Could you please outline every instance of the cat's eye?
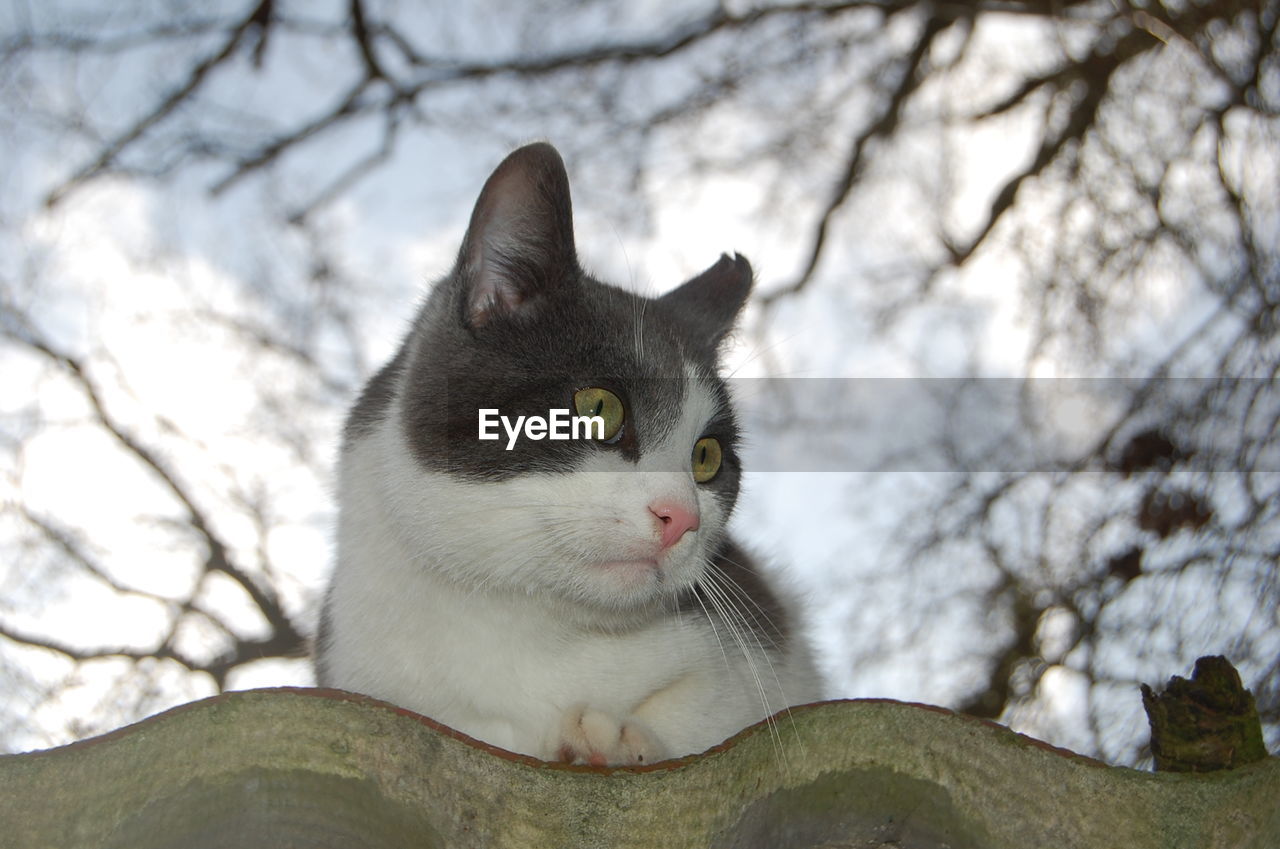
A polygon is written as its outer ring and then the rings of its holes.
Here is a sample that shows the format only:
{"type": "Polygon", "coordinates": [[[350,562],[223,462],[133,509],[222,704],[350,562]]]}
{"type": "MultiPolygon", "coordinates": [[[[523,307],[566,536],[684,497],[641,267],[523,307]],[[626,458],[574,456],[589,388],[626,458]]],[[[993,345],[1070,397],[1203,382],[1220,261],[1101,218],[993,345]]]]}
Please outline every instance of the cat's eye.
{"type": "Polygon", "coordinates": [[[574,403],[576,415],[584,417],[600,417],[604,420],[603,439],[607,442],[614,442],[620,437],[625,415],[625,410],[621,400],[611,391],[598,387],[588,387],[574,392],[574,403]]]}
{"type": "Polygon", "coordinates": [[[721,466],[722,458],[722,449],[717,439],[713,437],[703,437],[695,443],[692,455],[692,468],[695,481],[701,483],[709,481],[716,476],[721,466]]]}

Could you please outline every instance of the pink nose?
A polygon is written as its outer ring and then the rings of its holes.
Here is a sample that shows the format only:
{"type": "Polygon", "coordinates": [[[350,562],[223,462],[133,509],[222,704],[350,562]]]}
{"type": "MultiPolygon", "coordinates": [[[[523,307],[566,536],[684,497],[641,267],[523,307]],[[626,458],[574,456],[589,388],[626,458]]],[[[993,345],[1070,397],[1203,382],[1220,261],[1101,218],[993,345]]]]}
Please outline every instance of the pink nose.
{"type": "Polygon", "coordinates": [[[665,550],[678,542],[687,531],[697,530],[699,526],[699,520],[696,510],[691,510],[677,502],[662,500],[649,504],[649,509],[660,522],[661,538],[661,548],[665,550]]]}

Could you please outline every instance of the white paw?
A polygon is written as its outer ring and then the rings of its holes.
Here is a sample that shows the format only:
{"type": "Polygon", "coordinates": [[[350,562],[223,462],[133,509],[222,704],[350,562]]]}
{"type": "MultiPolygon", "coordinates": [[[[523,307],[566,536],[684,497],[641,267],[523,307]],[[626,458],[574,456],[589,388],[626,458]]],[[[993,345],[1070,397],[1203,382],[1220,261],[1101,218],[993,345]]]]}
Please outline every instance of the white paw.
{"type": "Polygon", "coordinates": [[[583,705],[577,705],[566,712],[561,724],[559,743],[555,753],[557,759],[566,763],[583,763],[596,766],[617,765],[642,765],[662,760],[665,756],[664,749],[652,732],[638,719],[631,717],[621,721],[606,713],[583,705]]]}

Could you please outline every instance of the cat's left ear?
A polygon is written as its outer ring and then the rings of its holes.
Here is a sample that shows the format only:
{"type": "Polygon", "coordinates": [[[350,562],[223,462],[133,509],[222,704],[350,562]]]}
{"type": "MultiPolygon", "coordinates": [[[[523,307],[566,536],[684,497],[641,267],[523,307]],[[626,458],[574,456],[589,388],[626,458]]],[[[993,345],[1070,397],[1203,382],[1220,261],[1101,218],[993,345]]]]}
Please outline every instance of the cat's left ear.
{"type": "Polygon", "coordinates": [[[578,274],[568,177],[562,160],[555,148],[543,142],[522,147],[508,156],[487,180],[473,211],[456,269],[464,294],[463,319],[473,328],[481,328],[499,317],[517,314],[536,305],[537,299],[578,274]]]}
{"type": "Polygon", "coordinates": [[[710,268],[668,293],[658,298],[674,321],[684,327],[695,343],[713,356],[720,343],[730,331],[752,288],[753,272],[746,258],[736,254],[732,257],[725,254],[710,268]]]}

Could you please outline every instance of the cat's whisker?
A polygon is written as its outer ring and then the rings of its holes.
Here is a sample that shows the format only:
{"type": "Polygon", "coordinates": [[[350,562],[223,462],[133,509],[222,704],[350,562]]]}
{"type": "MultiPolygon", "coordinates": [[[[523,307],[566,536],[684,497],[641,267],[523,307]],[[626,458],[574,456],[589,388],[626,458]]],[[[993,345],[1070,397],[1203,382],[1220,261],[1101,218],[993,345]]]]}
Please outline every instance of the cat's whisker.
{"type": "MultiPolygon", "coordinates": [[[[722,579],[722,583],[733,592],[739,600],[750,606],[752,610],[746,611],[751,615],[753,622],[767,626],[761,630],[766,631],[771,647],[778,647],[775,635],[780,635],[783,631],[779,623],[775,622],[766,608],[762,605],[736,581],[729,576],[724,574],[722,570],[713,563],[709,565],[709,571],[715,571],[722,579]]],[[[745,572],[756,574],[756,570],[752,569],[744,564],[734,560],[726,554],[721,554],[722,559],[745,572]]]]}
{"type": "MultiPolygon", "coordinates": [[[[708,563],[707,574],[711,579],[728,588],[737,596],[751,604],[769,627],[766,635],[772,648],[781,649],[775,636],[783,633],[763,607],[733,579],[726,575],[713,563],[708,563]]],[[[790,709],[792,703],[785,692],[776,670],[759,638],[760,629],[752,629],[752,634],[761,650],[779,692],[783,698],[783,709],[786,713],[794,731],[795,725],[790,709]]],[[[726,554],[722,554],[723,559],[748,572],[756,572],[746,565],[732,559],[726,554]]],[[[797,731],[796,739],[803,747],[803,743],[797,731]]],[[[753,621],[759,622],[753,614],[753,621]]]]}
{"type": "Polygon", "coordinates": [[[731,667],[731,662],[729,658],[728,652],[720,636],[719,630],[716,624],[716,618],[708,609],[700,593],[694,591],[693,596],[709,625],[713,636],[720,651],[722,657],[727,667],[731,667]]]}
{"type": "MultiPolygon", "coordinates": [[[[763,345],[758,344],[752,345],[748,356],[725,376],[729,378],[735,377],[740,370],[776,351],[782,349],[786,345],[801,337],[803,331],[797,330],[783,337],[763,345]]],[[[783,372],[770,372],[775,377],[795,377],[800,376],[800,372],[787,373],[783,372]]]]}
{"type": "Polygon", "coordinates": [[[633,323],[633,346],[639,362],[645,362],[644,345],[644,313],[648,300],[635,297],[632,301],[633,323]]]}
{"type": "MultiPolygon", "coordinates": [[[[785,767],[785,750],[773,716],[776,711],[772,709],[765,686],[756,662],[756,654],[747,643],[747,636],[751,636],[749,625],[744,630],[740,612],[716,581],[713,572],[709,570],[706,574],[712,579],[703,584],[707,598],[729,630],[743,657],[760,699],[769,733],[780,758],[785,767]]],[[[755,640],[757,650],[767,665],[780,691],[781,686],[768,655],[759,642],[755,640]]]]}

